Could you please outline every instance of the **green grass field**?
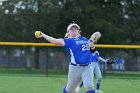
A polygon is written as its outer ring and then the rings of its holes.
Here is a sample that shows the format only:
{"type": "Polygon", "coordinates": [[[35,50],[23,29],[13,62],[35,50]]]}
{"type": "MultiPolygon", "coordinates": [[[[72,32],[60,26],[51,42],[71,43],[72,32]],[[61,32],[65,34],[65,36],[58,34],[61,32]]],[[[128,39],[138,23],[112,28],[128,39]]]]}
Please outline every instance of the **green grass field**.
{"type": "MultiPolygon", "coordinates": [[[[48,78],[44,73],[43,73],[31,71],[19,70],[21,71],[1,70],[0,68],[0,93],[61,93],[63,86],[67,85],[66,84],[67,79],[67,75],[63,74],[49,74],[48,78]]],[[[139,73],[133,73],[129,74],[125,72],[126,73],[120,74],[111,74],[106,75],[106,77],[102,79],[101,88],[104,93],[140,93],[140,77],[139,73]]],[[[85,93],[85,91],[83,87],[82,90],[81,89],[80,93],[85,93]]]]}

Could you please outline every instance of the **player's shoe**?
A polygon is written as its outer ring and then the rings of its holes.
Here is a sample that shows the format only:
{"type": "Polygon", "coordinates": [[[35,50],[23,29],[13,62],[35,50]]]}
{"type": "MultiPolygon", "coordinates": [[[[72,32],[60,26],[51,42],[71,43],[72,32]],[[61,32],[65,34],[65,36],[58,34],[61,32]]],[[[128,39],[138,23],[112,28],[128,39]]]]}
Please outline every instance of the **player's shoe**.
{"type": "Polygon", "coordinates": [[[80,91],[80,87],[76,87],[75,92],[78,93],[80,91]]]}
{"type": "Polygon", "coordinates": [[[99,90],[95,90],[95,93],[103,93],[103,91],[99,90]]]}

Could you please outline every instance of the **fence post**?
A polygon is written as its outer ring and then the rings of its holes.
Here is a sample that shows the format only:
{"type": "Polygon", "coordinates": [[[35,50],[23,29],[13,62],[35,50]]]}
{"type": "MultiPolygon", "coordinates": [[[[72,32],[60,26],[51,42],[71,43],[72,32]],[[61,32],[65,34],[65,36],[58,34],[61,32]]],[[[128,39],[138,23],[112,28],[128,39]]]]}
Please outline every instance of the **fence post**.
{"type": "Polygon", "coordinates": [[[48,76],[48,66],[49,68],[48,64],[49,66],[48,54],[49,54],[48,51],[48,46],[46,49],[46,76],[48,76]]]}

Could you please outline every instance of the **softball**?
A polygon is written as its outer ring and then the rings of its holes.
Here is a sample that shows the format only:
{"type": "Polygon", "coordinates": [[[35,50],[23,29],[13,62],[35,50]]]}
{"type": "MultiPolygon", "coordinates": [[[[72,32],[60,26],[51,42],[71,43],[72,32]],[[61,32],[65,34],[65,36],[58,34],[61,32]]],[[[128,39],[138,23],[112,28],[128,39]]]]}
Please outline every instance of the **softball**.
{"type": "Polygon", "coordinates": [[[40,34],[41,36],[41,31],[36,31],[35,33],[35,37],[38,38],[39,38],[40,34]]]}

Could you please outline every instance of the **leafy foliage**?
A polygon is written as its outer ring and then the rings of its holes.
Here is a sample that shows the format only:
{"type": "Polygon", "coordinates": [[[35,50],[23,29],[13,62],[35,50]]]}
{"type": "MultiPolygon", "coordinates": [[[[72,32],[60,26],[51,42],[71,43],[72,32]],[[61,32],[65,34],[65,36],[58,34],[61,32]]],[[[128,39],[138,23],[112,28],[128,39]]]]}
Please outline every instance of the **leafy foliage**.
{"type": "Polygon", "coordinates": [[[82,31],[82,35],[87,37],[89,38],[91,34],[97,30],[101,32],[103,36],[100,41],[103,43],[124,44],[139,44],[140,40],[139,36],[140,30],[139,31],[140,19],[140,10],[139,12],[140,5],[140,1],[138,0],[10,0],[6,1],[3,1],[1,6],[0,4],[0,36],[0,41],[10,41],[31,42],[38,42],[38,40],[34,38],[34,33],[36,30],[40,30],[47,34],[58,38],[59,37],[63,37],[66,32],[66,29],[69,24],[73,21],[74,21],[80,25],[82,31]]]}

